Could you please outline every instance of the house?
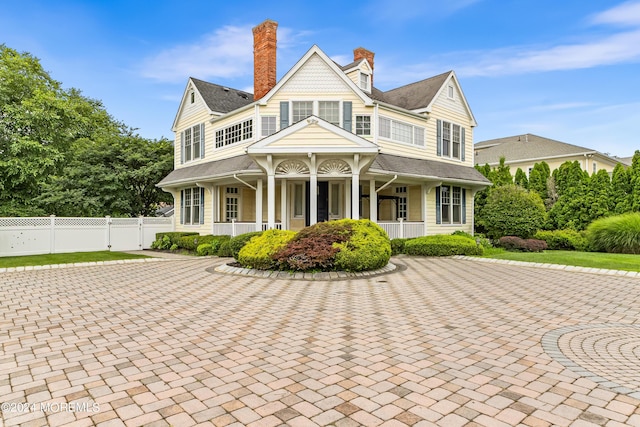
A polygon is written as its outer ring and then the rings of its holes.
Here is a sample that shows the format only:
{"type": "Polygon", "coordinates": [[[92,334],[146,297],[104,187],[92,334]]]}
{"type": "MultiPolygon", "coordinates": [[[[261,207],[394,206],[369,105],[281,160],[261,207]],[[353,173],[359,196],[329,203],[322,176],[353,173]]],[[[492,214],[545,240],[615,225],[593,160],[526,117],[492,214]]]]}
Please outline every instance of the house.
{"type": "Polygon", "coordinates": [[[297,230],[320,221],[344,218],[367,218],[380,224],[392,238],[449,233],[456,230],[473,231],[473,195],[491,183],[473,168],[472,145],[475,119],[453,71],[384,92],[374,87],[374,53],[362,48],[355,49],[353,63],[339,66],[314,44],[278,82],[276,76],[276,22],[268,20],[254,28],[254,94],[190,78],[188,82],[172,128],[175,133],[175,169],[157,185],[174,195],[176,210],[176,230],[198,231],[202,234],[238,234],[251,231],[275,228],[297,230]]]}
{"type": "Polygon", "coordinates": [[[476,143],[474,147],[475,155],[475,164],[482,166],[488,164],[492,167],[498,166],[501,157],[505,157],[505,163],[514,174],[519,167],[528,177],[535,164],[544,161],[549,165],[551,171],[560,167],[561,164],[567,161],[578,161],[584,170],[592,175],[602,168],[611,174],[618,163],[626,167],[630,165],[630,161],[620,158],[610,156],[591,149],[554,140],[531,134],[519,135],[489,140],[476,143]]]}

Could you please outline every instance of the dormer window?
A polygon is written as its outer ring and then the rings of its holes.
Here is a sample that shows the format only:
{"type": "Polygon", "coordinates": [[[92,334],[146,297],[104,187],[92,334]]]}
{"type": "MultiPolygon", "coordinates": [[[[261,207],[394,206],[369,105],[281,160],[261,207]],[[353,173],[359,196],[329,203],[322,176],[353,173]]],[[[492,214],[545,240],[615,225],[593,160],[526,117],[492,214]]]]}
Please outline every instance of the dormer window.
{"type": "Polygon", "coordinates": [[[370,89],[370,75],[361,72],[360,75],[360,87],[361,89],[369,91],[370,89]]]}

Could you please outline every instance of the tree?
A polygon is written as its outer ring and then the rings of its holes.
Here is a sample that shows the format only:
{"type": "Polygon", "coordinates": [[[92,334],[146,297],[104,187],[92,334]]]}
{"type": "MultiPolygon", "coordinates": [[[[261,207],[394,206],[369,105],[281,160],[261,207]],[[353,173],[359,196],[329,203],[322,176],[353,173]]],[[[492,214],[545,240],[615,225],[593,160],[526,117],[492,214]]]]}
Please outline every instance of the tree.
{"type": "Polygon", "coordinates": [[[505,165],[505,158],[504,156],[500,158],[498,167],[491,170],[488,175],[488,179],[492,182],[494,186],[500,186],[514,183],[513,182],[513,178],[510,172],[510,167],[507,165],[505,165]]]}
{"type": "Polygon", "coordinates": [[[77,153],[65,168],[60,176],[54,178],[44,189],[43,194],[36,200],[46,213],[62,216],[153,216],[160,201],[171,202],[173,197],[154,186],[173,169],[173,145],[167,140],[158,141],[145,139],[138,136],[124,136],[116,135],[93,141],[81,140],[77,142],[77,153]]]}
{"type": "Polygon", "coordinates": [[[616,214],[620,214],[630,212],[632,203],[631,196],[631,187],[629,174],[626,168],[621,164],[617,164],[613,171],[611,184],[612,188],[613,209],[616,214]]]}
{"type": "Polygon", "coordinates": [[[43,185],[52,176],[56,175],[64,164],[70,147],[77,138],[92,136],[96,131],[117,129],[117,125],[106,112],[99,102],[85,98],[75,89],[63,90],[59,82],[52,79],[42,67],[38,59],[26,53],[21,53],[0,44],[0,216],[27,215],[43,213],[33,202],[43,185]]]}
{"type": "Polygon", "coordinates": [[[631,193],[630,210],[636,212],[640,211],[640,150],[636,150],[632,160],[632,164],[629,170],[629,178],[631,190],[630,195],[631,193]]]}
{"type": "Polygon", "coordinates": [[[521,168],[518,168],[515,175],[514,182],[515,184],[520,186],[526,189],[528,189],[529,185],[529,183],[528,179],[526,175],[522,170],[521,168]]]}
{"type": "Polygon", "coordinates": [[[495,239],[509,235],[528,238],[537,232],[544,225],[546,213],[544,205],[539,195],[514,184],[510,184],[493,188],[489,194],[480,219],[489,238],[495,239]]]}
{"type": "Polygon", "coordinates": [[[548,180],[551,175],[550,168],[546,162],[542,161],[543,162],[535,163],[530,173],[529,180],[529,189],[538,193],[543,200],[549,199],[548,188],[548,180]]]}

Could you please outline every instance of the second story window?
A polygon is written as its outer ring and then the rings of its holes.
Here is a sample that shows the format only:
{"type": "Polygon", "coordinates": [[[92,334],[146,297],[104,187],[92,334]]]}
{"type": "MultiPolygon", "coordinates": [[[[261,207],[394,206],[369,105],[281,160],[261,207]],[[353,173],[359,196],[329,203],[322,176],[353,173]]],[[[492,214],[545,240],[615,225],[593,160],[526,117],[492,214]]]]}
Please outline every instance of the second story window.
{"type": "Polygon", "coordinates": [[[463,126],[441,120],[437,120],[437,156],[446,157],[465,161],[465,134],[463,126]]]}
{"type": "Polygon", "coordinates": [[[313,115],[313,101],[292,101],[292,122],[296,123],[312,115],[313,115]]]}
{"type": "Polygon", "coordinates": [[[425,142],[424,128],[419,126],[412,125],[412,124],[385,117],[380,117],[378,135],[383,138],[398,142],[420,146],[424,146],[425,142]]]}
{"type": "Polygon", "coordinates": [[[337,126],[341,125],[340,124],[340,101],[319,101],[318,109],[319,108],[318,116],[323,119],[337,126]]]}
{"type": "Polygon", "coordinates": [[[261,131],[261,135],[262,137],[266,137],[276,132],[276,116],[262,116],[261,120],[262,120],[261,124],[262,126],[261,131]]]}
{"type": "Polygon", "coordinates": [[[204,124],[199,124],[185,129],[181,134],[181,139],[182,163],[187,162],[204,157],[204,124]]]}
{"type": "Polygon", "coordinates": [[[370,86],[370,77],[369,75],[364,73],[360,73],[360,88],[364,90],[368,91],[371,89],[370,86]]]}
{"type": "Polygon", "coordinates": [[[371,136],[371,116],[365,115],[356,115],[356,125],[355,127],[356,131],[356,135],[363,136],[371,136]]]}
{"type": "Polygon", "coordinates": [[[249,119],[216,131],[215,142],[215,147],[220,148],[229,145],[248,140],[253,138],[253,120],[249,119]]]}

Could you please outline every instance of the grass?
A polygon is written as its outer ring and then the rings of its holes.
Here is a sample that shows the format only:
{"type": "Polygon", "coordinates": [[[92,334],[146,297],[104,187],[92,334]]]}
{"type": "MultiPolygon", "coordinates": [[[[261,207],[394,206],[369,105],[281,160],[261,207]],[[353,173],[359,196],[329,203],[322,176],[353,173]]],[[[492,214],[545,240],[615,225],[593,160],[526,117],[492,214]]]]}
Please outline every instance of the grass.
{"type": "Polygon", "coordinates": [[[530,252],[509,252],[502,249],[495,249],[485,250],[483,257],[490,258],[530,262],[555,264],[607,269],[630,271],[640,271],[640,255],[628,254],[616,254],[596,252],[563,251],[561,250],[548,250],[536,253],[530,252]]]}
{"type": "Polygon", "coordinates": [[[88,262],[105,261],[129,259],[148,258],[148,256],[121,252],[100,251],[96,252],[77,252],[71,253],[49,254],[22,256],[0,257],[0,268],[5,268],[25,266],[32,266],[56,264],[63,264],[88,262]]]}

